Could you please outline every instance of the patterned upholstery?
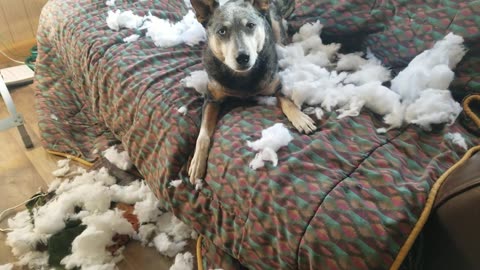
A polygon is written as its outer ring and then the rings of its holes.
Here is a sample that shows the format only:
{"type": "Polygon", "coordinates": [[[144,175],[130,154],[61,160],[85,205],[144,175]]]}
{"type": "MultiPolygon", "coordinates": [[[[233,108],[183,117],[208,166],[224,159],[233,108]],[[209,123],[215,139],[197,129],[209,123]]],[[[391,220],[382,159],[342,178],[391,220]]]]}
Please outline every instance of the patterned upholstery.
{"type": "MultiPolygon", "coordinates": [[[[441,174],[459,160],[465,151],[444,138],[447,132],[461,132],[470,146],[479,144],[480,140],[468,132],[458,123],[426,132],[415,126],[409,126],[381,135],[374,131],[383,125],[379,116],[364,110],[359,117],[336,119],[336,112],[328,113],[316,123],[320,130],[310,136],[298,134],[288,122],[279,109],[247,102],[229,104],[223,112],[213,139],[205,187],[199,191],[187,183],[186,170],[199,129],[202,99],[194,90],[185,88],[181,81],[192,71],[202,69],[201,58],[202,45],[191,47],[181,45],[166,49],[157,48],[149,38],[143,37],[132,43],[123,43],[122,39],[138,31],[123,29],[116,33],[106,26],[107,7],[104,0],[50,0],[43,10],[38,35],[39,55],[36,68],[37,108],[44,145],[47,149],[64,152],[91,160],[96,158],[95,149],[103,150],[109,145],[119,143],[126,149],[162,205],[206,237],[204,255],[209,268],[232,269],[236,261],[252,269],[388,269],[420,215],[432,185],[441,174]],[[268,166],[253,172],[248,166],[255,154],[246,145],[246,141],[260,138],[261,130],[281,121],[290,129],[294,139],[287,147],[279,149],[279,167],[268,166]],[[169,187],[170,180],[183,179],[185,183],[176,188],[169,187]],[[188,115],[183,115],[176,110],[183,105],[188,105],[188,115]]],[[[412,1],[312,1],[298,1],[292,20],[293,30],[308,21],[319,19],[326,25],[325,34],[344,36],[354,32],[370,33],[362,41],[393,68],[403,65],[418,52],[428,47],[444,34],[428,30],[436,23],[425,18],[431,15],[433,3],[414,5],[412,1]],[[416,18],[407,24],[400,18],[407,14],[416,18]],[[428,22],[425,29],[421,29],[421,20],[428,22]],[[407,34],[405,27],[413,31],[407,34]]],[[[150,11],[157,17],[179,20],[187,12],[182,0],[117,1],[117,8],[143,15],[150,11]]],[[[473,56],[461,64],[457,86],[465,91],[478,90],[478,78],[470,80],[477,58],[473,56]]],[[[441,1],[442,5],[459,12],[455,20],[468,15],[460,10],[478,7],[477,2],[461,4],[451,1],[441,1]]],[[[463,20],[442,29],[459,29],[463,20]]],[[[447,18],[454,17],[453,12],[444,12],[447,18]]]]}

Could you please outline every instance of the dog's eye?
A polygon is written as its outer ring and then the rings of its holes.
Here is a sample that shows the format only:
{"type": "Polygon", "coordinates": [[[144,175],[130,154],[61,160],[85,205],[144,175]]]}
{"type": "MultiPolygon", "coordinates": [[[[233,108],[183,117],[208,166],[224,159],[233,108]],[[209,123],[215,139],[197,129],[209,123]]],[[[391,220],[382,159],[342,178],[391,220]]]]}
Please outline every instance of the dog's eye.
{"type": "Polygon", "coordinates": [[[251,29],[255,28],[256,25],[255,24],[250,22],[251,23],[248,23],[246,24],[247,28],[251,29]]]}
{"type": "Polygon", "coordinates": [[[221,29],[216,32],[221,36],[224,36],[226,33],[226,28],[221,28],[221,29]]]}

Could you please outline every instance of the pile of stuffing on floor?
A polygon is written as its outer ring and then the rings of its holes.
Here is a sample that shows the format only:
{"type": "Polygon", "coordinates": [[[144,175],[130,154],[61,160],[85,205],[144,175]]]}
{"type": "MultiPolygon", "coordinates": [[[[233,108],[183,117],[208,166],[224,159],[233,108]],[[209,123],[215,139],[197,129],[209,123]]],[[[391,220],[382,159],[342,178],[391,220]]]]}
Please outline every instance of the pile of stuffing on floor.
{"type": "MultiPolygon", "coordinates": [[[[61,266],[67,269],[82,269],[101,270],[116,269],[115,264],[123,259],[122,252],[127,242],[132,239],[138,241],[147,246],[153,246],[162,254],[169,257],[175,257],[175,262],[171,269],[193,269],[193,255],[188,252],[182,253],[189,239],[197,239],[197,234],[170,213],[158,208],[158,201],[144,181],[140,179],[125,183],[110,175],[105,167],[88,171],[80,167],[72,168],[68,159],[58,161],[58,169],[52,173],[58,178],[48,186],[48,191],[35,194],[35,199],[26,204],[28,208],[7,221],[11,230],[7,235],[7,244],[12,247],[12,251],[19,260],[17,265],[26,265],[33,269],[48,269],[61,266]]],[[[114,146],[103,152],[104,157],[117,167],[126,170],[133,167],[126,152],[118,152],[114,146]]],[[[6,269],[13,265],[4,265],[6,269]]]]}

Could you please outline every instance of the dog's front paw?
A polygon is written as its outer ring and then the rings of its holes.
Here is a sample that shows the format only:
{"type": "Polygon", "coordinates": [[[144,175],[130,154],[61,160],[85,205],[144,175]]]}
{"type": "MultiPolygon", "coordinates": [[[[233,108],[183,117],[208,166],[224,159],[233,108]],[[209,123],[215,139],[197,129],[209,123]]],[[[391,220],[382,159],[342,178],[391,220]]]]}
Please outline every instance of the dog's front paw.
{"type": "Polygon", "coordinates": [[[299,132],[309,134],[315,131],[316,127],[314,121],[307,115],[301,111],[299,110],[294,110],[296,111],[292,111],[291,115],[287,116],[287,117],[293,125],[299,132]]]}
{"type": "Polygon", "coordinates": [[[196,145],[195,152],[190,164],[188,172],[189,174],[191,184],[195,184],[196,179],[203,179],[204,175],[205,175],[207,163],[209,146],[210,144],[210,139],[207,137],[198,137],[196,145]]]}

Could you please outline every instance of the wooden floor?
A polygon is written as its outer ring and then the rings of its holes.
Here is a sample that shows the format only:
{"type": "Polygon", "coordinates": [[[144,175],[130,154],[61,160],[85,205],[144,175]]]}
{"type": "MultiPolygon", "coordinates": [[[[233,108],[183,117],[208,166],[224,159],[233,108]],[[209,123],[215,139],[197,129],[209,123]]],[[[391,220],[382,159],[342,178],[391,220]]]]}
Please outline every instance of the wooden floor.
{"type": "MultiPolygon", "coordinates": [[[[56,169],[56,162],[59,158],[48,154],[42,147],[40,143],[40,133],[37,125],[38,121],[35,113],[34,104],[34,84],[21,87],[13,88],[9,89],[18,111],[24,116],[27,130],[34,144],[34,148],[30,150],[26,150],[17,129],[13,128],[6,131],[0,131],[0,212],[5,209],[23,202],[34,194],[40,188],[45,188],[54,178],[50,173],[56,169]]],[[[119,265],[119,269],[124,270],[168,270],[174,260],[161,255],[153,248],[142,247],[138,242],[132,241],[127,246],[123,254],[125,258],[119,265]]],[[[10,249],[5,243],[6,235],[0,232],[0,265],[15,262],[15,259],[11,253],[10,249]]],[[[0,119],[6,118],[8,113],[2,99],[0,99],[0,119]]],[[[195,256],[194,249],[194,242],[192,241],[187,249],[195,256]]],[[[0,223],[0,228],[6,228],[7,222],[5,220],[0,223]]]]}

